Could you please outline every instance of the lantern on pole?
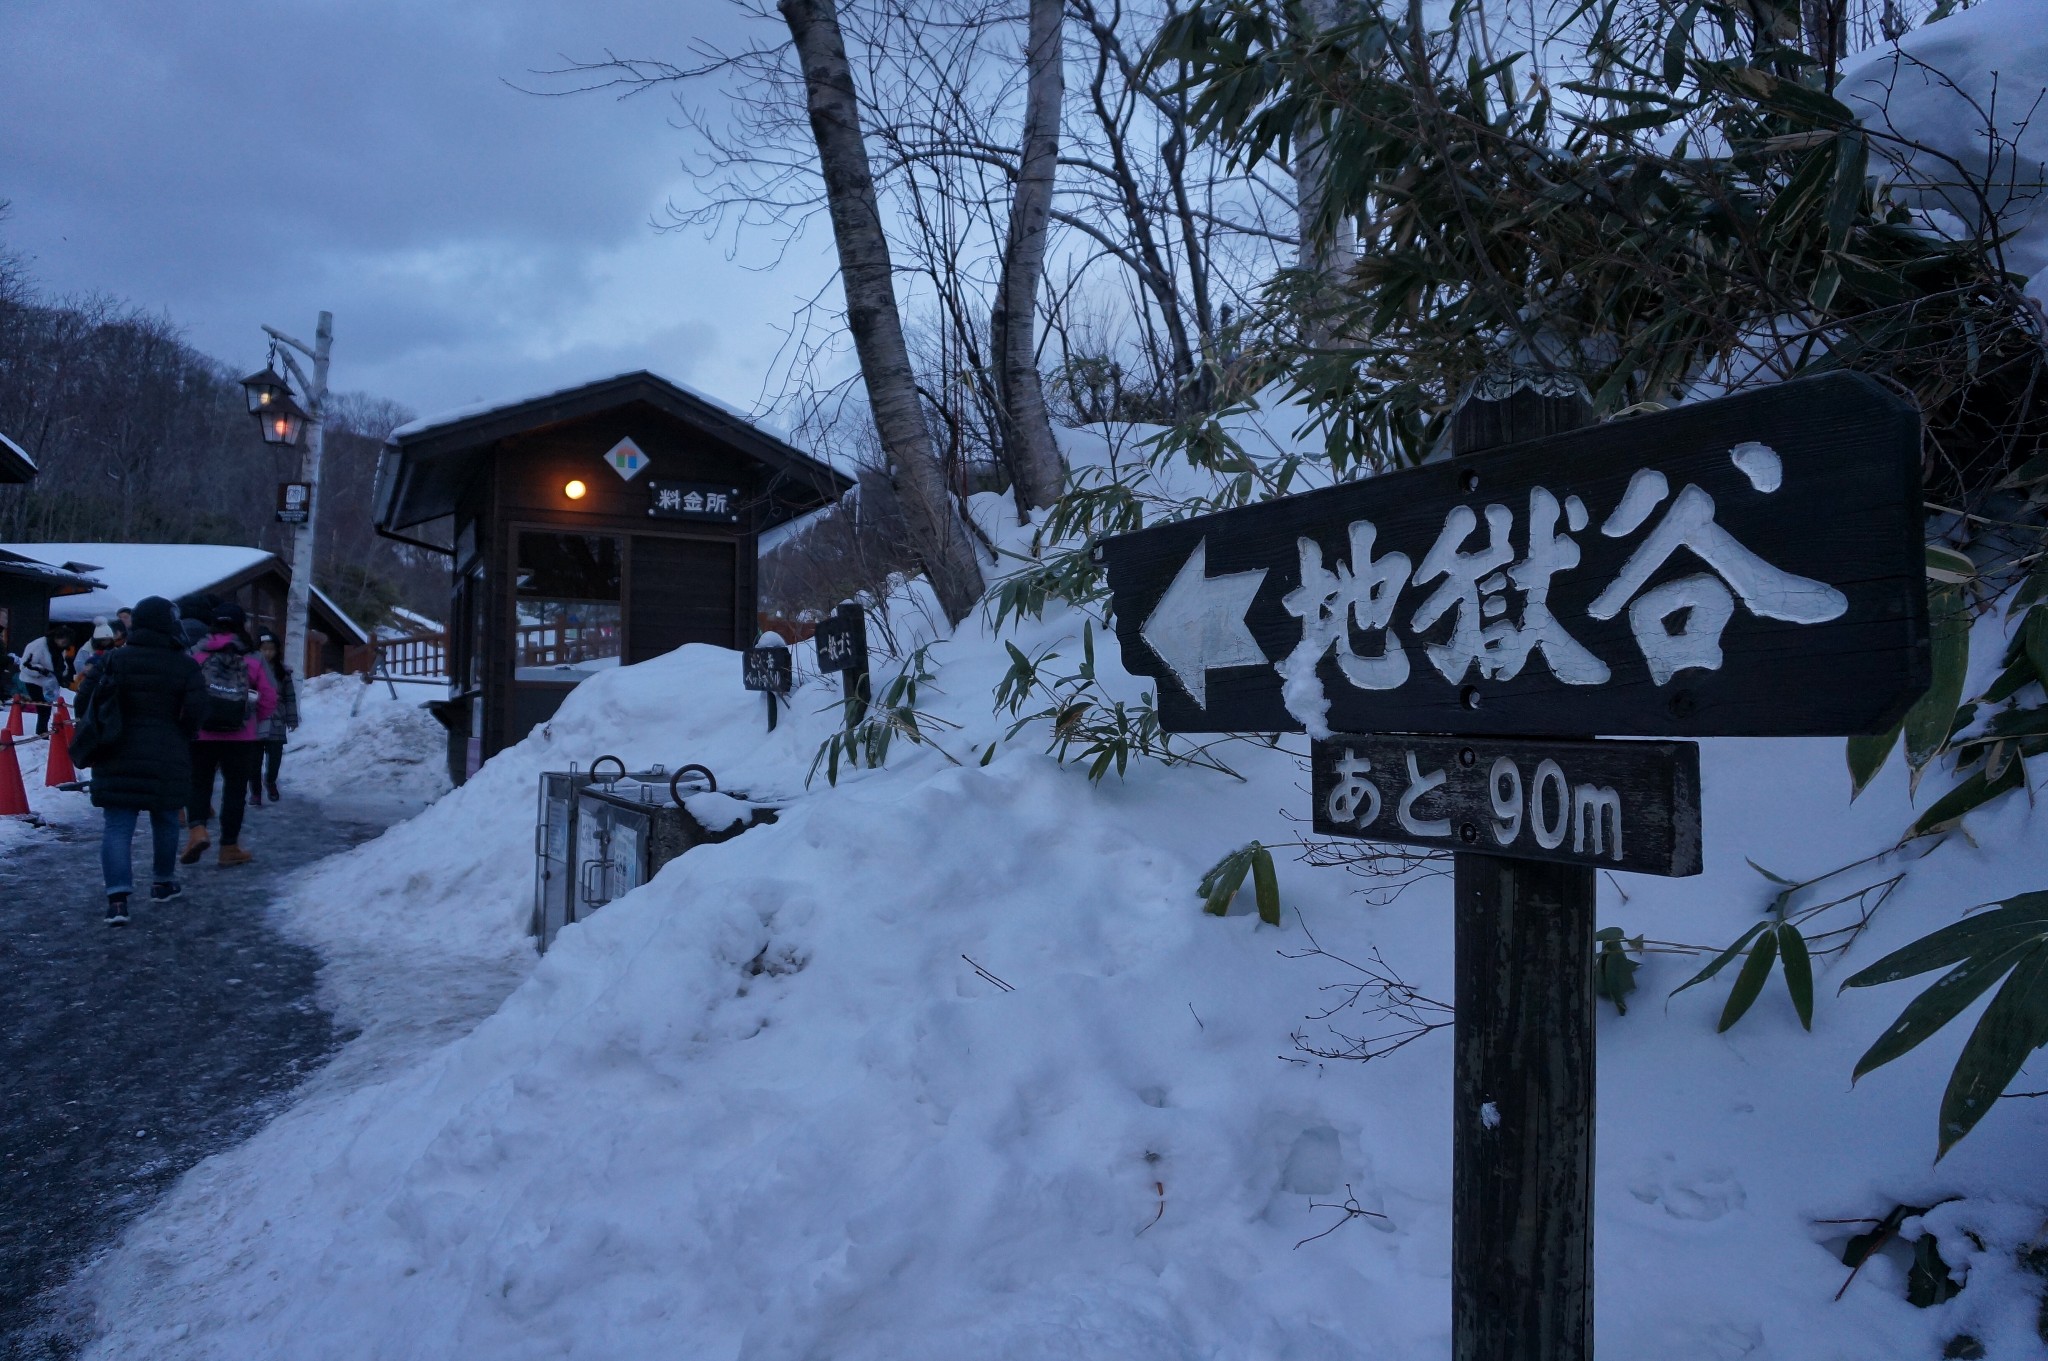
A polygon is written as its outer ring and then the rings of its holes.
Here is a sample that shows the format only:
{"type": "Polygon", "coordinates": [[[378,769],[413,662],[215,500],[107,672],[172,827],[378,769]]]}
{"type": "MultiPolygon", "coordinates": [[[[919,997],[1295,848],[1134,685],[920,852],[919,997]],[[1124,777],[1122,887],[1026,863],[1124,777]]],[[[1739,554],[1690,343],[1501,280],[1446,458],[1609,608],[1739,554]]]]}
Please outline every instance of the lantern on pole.
{"type": "Polygon", "coordinates": [[[265,443],[293,447],[298,444],[308,416],[295,400],[286,380],[268,363],[264,369],[241,380],[250,414],[257,419],[265,443]]]}

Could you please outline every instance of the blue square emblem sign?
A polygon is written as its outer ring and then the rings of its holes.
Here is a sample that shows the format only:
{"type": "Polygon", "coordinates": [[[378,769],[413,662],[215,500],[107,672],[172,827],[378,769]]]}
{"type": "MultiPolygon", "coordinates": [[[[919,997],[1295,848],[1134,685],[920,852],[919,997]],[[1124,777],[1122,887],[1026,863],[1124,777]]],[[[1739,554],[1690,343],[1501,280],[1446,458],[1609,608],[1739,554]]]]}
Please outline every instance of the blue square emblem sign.
{"type": "Polygon", "coordinates": [[[604,462],[620,475],[622,479],[629,482],[648,466],[650,459],[630,437],[622,439],[604,455],[604,462]]]}

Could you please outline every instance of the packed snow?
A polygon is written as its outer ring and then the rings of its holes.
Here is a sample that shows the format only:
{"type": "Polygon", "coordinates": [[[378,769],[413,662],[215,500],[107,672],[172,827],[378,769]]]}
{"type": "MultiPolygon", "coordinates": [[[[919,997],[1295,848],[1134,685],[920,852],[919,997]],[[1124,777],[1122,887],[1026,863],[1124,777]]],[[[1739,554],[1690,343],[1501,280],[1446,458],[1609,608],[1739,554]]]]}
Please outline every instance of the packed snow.
{"type": "MultiPolygon", "coordinates": [[[[1284,926],[1203,915],[1193,887],[1211,862],[1254,837],[1284,849],[1308,811],[1299,743],[1218,749],[1243,778],[1143,762],[1097,786],[1044,754],[1042,727],[1007,740],[989,697],[1016,646],[1080,656],[1080,616],[1058,606],[1000,639],[978,618],[933,645],[925,727],[945,749],[897,742],[886,768],[805,782],[840,708],[804,644],[795,653],[802,684],[773,734],[732,653],[702,645],[592,677],[547,724],[408,823],[320,868],[282,908],[287,926],[330,952],[329,1001],[366,1036],[263,1134],[197,1168],[88,1280],[104,1330],[90,1357],[1038,1358],[1424,1358],[1449,1356],[1450,1041],[1442,1031],[1370,1065],[1315,1061],[1295,1047],[1367,1018],[1315,1020],[1356,976],[1334,958],[1381,958],[1428,996],[1451,993],[1449,883],[1426,874],[1402,889],[1279,857],[1284,926]],[[705,763],[724,789],[787,803],[778,822],[690,852],[535,955],[528,940],[537,775],[611,753],[633,765],[705,763]]],[[[1852,1063],[1912,995],[1910,986],[1824,994],[1809,1036],[1776,984],[1736,1029],[1715,1035],[1722,985],[1663,1000],[1706,956],[1650,953],[1626,1017],[1602,1003],[1597,1252],[1600,1349],[1625,1358],[1932,1358],[1963,1332],[2003,1359],[2048,1356],[2035,1324],[2043,1282],[2019,1263],[2048,1218],[2047,1109],[2012,1100],[1936,1166],[1935,1111],[1959,1030],[1850,1087],[1852,1063]],[[1940,1203],[1906,1232],[1932,1232],[1965,1290],[1932,1310],[1906,1303],[1904,1258],[1875,1257],[1842,1295],[1844,1221],[1940,1203]]],[[[1716,949],[1756,920],[1775,889],[1744,860],[1799,878],[1885,848],[1914,815],[1897,762],[1853,805],[1838,740],[1703,742],[1707,873],[1689,881],[1601,876],[1600,923],[1716,949]]],[[[1931,853],[1876,861],[1854,884],[1908,872],[1851,952],[1821,964],[1832,981],[1979,902],[2048,881],[2035,812],[2012,796],[1931,853]]],[[[904,652],[940,632],[915,586],[873,630],[904,652]]],[[[1140,692],[1099,638],[1097,662],[1125,698],[1140,692]]]]}

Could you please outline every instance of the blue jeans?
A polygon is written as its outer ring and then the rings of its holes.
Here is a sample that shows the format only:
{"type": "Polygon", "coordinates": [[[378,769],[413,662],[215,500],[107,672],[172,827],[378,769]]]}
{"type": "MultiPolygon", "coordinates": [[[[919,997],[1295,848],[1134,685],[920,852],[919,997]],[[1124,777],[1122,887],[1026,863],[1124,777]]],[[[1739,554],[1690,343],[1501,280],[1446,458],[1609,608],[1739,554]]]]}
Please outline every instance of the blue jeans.
{"type": "MultiPolygon", "coordinates": [[[[132,842],[141,809],[108,807],[103,809],[104,820],[102,863],[107,895],[130,894],[133,888],[132,842]]],[[[154,883],[169,884],[175,881],[180,827],[177,810],[150,809],[153,858],[152,875],[154,883]]]]}

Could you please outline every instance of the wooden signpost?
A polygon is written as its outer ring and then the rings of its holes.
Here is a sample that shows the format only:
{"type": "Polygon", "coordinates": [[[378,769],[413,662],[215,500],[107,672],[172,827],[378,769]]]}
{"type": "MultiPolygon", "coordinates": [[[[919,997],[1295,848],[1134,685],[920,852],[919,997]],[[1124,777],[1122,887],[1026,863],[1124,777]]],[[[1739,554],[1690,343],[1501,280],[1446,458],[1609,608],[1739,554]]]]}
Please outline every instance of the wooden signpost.
{"type": "Polygon", "coordinates": [[[786,697],[793,687],[793,666],[788,643],[777,633],[767,632],[762,634],[755,647],[743,649],[743,684],[747,690],[765,693],[767,705],[767,730],[773,732],[777,726],[779,697],[786,697]]]}
{"type": "Polygon", "coordinates": [[[844,692],[850,722],[857,712],[864,713],[870,698],[869,662],[864,613],[861,606],[853,601],[845,601],[838,606],[833,616],[819,623],[814,634],[820,671],[843,673],[844,692]]]}
{"type": "Polygon", "coordinates": [[[1125,668],[1158,679],[1161,727],[1172,732],[1309,731],[1315,828],[1322,833],[1453,851],[1456,943],[1452,1267],[1454,1361],[1588,1361],[1592,1354],[1595,872],[1604,869],[1673,876],[1701,870],[1700,777],[1695,743],[1597,741],[1590,736],[1853,735],[1887,730],[1930,681],[1917,413],[1870,378],[1840,373],[1585,429],[1584,402],[1511,377],[1459,409],[1453,460],[1139,531],[1101,542],[1125,668]]]}

